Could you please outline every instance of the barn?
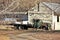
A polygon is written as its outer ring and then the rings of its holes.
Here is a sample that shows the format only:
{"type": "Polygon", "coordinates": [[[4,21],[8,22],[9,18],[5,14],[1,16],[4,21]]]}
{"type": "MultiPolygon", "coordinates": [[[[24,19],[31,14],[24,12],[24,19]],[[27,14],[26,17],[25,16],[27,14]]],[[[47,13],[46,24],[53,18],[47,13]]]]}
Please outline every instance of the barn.
{"type": "Polygon", "coordinates": [[[33,24],[32,20],[35,19],[39,19],[43,21],[43,23],[50,23],[52,31],[53,30],[60,30],[60,4],[58,3],[45,2],[41,2],[37,4],[32,8],[28,11],[28,22],[31,24],[33,24]]]}

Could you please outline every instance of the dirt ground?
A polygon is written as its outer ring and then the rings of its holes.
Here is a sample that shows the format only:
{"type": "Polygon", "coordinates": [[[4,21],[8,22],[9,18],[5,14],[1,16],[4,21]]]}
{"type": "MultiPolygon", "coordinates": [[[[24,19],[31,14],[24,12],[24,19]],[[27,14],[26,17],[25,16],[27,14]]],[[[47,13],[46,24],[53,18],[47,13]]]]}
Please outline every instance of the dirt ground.
{"type": "Polygon", "coordinates": [[[38,30],[40,31],[28,30],[0,30],[0,40],[60,40],[60,32],[50,32],[52,31],[48,32],[50,31],[44,31],[38,30]]]}
{"type": "Polygon", "coordinates": [[[0,35],[0,40],[10,40],[9,37],[8,37],[5,35],[0,35]]]}
{"type": "Polygon", "coordinates": [[[59,32],[57,33],[51,33],[43,32],[41,33],[37,33],[33,35],[31,35],[35,38],[42,40],[60,40],[60,33],[59,32]]]}

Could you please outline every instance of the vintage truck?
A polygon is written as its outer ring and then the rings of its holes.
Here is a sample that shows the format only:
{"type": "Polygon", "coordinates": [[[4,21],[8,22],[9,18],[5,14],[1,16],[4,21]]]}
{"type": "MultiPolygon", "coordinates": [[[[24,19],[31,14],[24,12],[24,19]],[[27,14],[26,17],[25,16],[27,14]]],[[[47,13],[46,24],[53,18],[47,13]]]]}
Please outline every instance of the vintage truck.
{"type": "Polygon", "coordinates": [[[8,25],[12,25],[16,28],[14,29],[20,30],[18,29],[22,29],[29,30],[27,29],[32,27],[32,25],[30,23],[29,25],[27,21],[23,22],[22,23],[20,22],[15,22],[8,25]]]}

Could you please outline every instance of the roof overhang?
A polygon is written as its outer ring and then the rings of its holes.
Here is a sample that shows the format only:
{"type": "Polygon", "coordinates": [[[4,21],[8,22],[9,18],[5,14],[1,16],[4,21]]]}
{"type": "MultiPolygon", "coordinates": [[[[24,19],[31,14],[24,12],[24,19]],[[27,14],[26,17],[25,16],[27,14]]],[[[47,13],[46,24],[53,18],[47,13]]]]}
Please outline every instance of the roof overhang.
{"type": "Polygon", "coordinates": [[[58,3],[60,4],[60,0],[38,0],[38,2],[47,2],[58,3]]]}

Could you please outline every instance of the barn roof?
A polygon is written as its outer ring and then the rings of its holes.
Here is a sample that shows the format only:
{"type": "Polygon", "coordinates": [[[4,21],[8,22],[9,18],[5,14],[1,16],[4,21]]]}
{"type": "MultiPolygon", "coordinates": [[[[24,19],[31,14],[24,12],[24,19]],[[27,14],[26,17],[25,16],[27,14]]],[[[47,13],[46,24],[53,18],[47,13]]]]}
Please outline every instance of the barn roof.
{"type": "Polygon", "coordinates": [[[42,2],[52,10],[58,14],[60,14],[60,4],[56,3],[54,3],[42,2]]]}

